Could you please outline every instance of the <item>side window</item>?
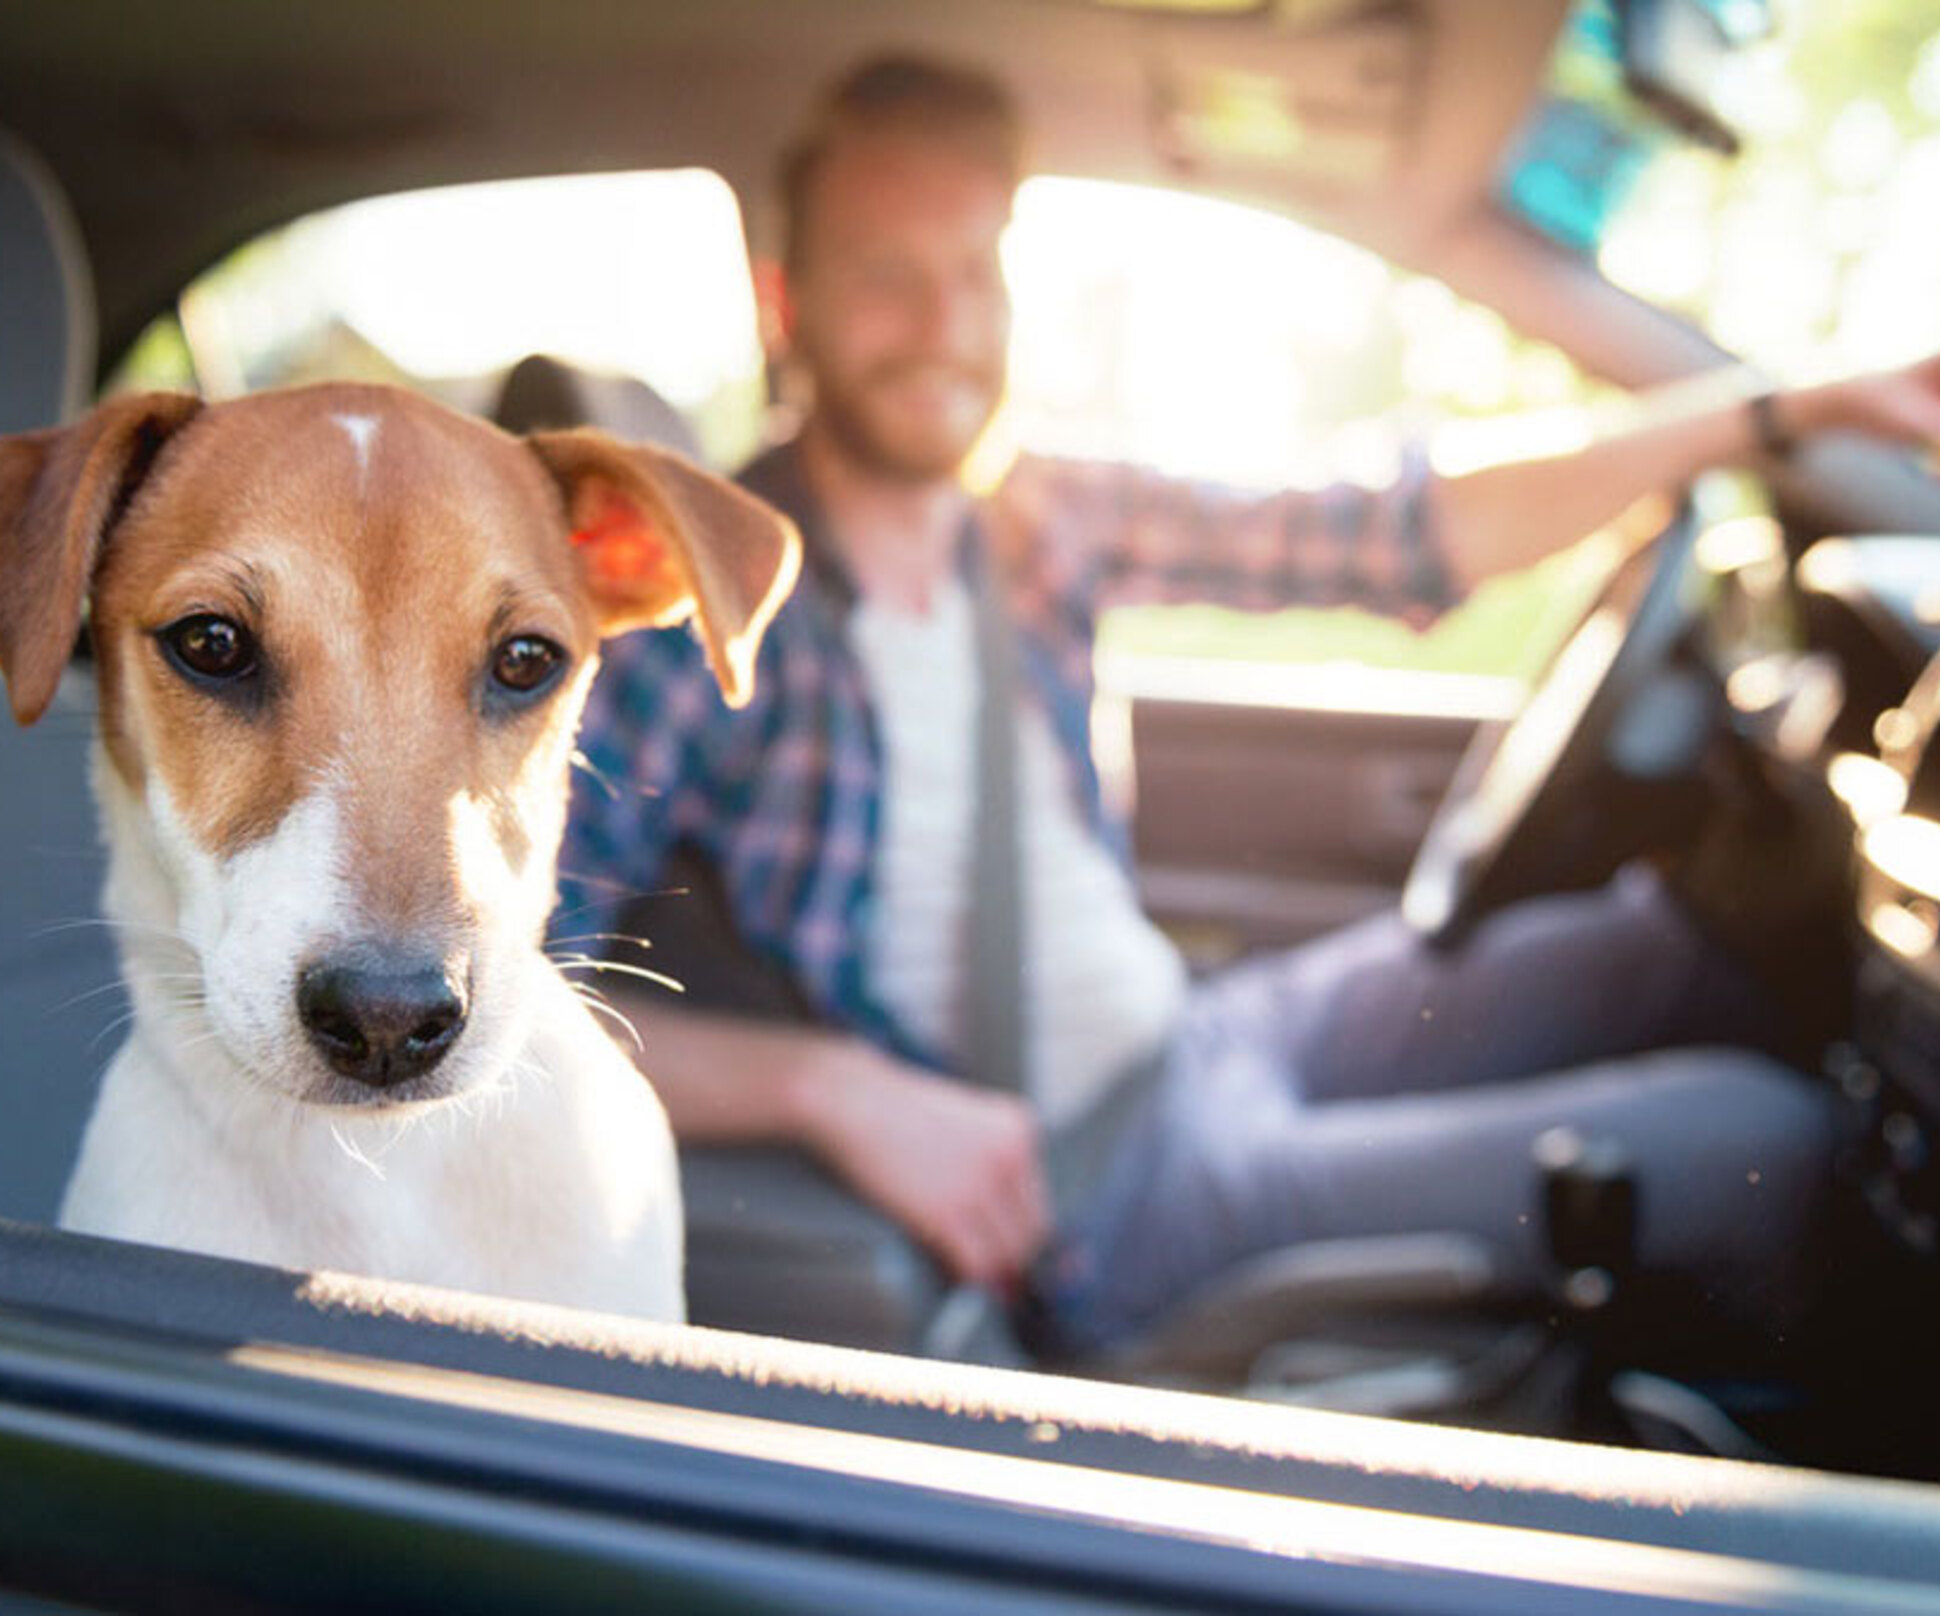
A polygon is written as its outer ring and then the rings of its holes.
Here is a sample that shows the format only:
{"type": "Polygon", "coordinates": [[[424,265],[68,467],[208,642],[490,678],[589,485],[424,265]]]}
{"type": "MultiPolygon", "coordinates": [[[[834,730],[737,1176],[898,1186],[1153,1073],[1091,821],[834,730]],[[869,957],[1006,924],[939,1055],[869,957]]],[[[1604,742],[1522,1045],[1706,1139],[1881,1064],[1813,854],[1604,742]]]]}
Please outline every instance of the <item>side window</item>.
{"type": "Polygon", "coordinates": [[[711,172],[684,170],[470,185],[380,198],[307,217],[241,248],[197,280],[131,351],[115,386],[198,386],[218,396],[274,385],[330,379],[385,381],[420,388],[463,408],[489,407],[503,372],[527,354],[544,352],[594,370],[644,378],[689,420],[713,463],[734,464],[758,442],[763,396],[762,366],[740,214],[731,189],[711,172]]]}
{"type": "MultiPolygon", "coordinates": [[[[1263,487],[1391,479],[1405,438],[1432,435],[1438,459],[1485,460],[1559,444],[1600,392],[1557,348],[1519,338],[1498,315],[1366,251],[1266,211],[1147,188],[1043,177],[1023,187],[1005,254],[1015,300],[1010,433],[1026,449],[1136,461],[1169,473],[1263,487]]],[[[1517,577],[1494,582],[1425,634],[1357,612],[1296,610],[1264,617],[1196,607],[1144,607],[1116,613],[1102,641],[1108,653],[1357,664],[1407,670],[1514,676],[1533,672],[1595,582],[1595,560],[1567,554],[1517,577]]]]}

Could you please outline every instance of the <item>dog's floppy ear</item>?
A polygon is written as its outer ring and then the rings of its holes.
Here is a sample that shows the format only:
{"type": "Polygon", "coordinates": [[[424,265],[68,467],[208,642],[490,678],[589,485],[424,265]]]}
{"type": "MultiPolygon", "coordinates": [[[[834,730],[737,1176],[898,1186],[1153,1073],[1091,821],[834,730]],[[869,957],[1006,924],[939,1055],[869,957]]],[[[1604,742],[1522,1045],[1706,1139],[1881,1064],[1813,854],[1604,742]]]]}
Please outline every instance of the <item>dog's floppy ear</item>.
{"type": "Polygon", "coordinates": [[[754,661],[762,633],[793,585],[800,566],[800,541],[793,525],[765,502],[661,449],[621,443],[594,430],[535,433],[526,440],[564,489],[572,537],[606,635],[637,627],[671,625],[693,615],[712,670],[729,705],[743,706],[752,694],[754,661]]]}
{"type": "Polygon", "coordinates": [[[200,408],[199,401],[185,394],[142,394],[111,400],[70,426],[0,438],[0,662],[15,718],[31,725],[48,706],[75,642],[87,593],[103,543],[168,436],[200,408]]]}

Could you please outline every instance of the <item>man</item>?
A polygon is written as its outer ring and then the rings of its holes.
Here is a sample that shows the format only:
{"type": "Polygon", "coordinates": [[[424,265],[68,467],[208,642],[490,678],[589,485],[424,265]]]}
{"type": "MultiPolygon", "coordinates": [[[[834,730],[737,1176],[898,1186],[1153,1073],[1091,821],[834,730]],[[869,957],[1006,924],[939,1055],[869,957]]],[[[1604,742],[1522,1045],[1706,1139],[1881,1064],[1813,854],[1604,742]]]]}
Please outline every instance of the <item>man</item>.
{"type": "MultiPolygon", "coordinates": [[[[1765,1280],[1803,1240],[1827,1161],[1817,1096],[1758,1062],[1541,1074],[1676,1041],[1757,1038],[1763,1006],[1651,888],[1525,906],[1450,964],[1432,959],[1386,922],[1196,988],[1138,907],[1085,752],[1091,626],[1108,599],[1213,598],[1254,606],[1341,598],[1426,618],[1475,582],[1591,531],[1645,492],[1755,452],[1758,423],[1742,404],[1683,410],[1573,456],[1436,481],[1417,465],[1394,490],[1243,499],[1112,468],[1021,462],[991,501],[973,501],[959,473],[1001,395],[1009,310],[997,252],[1020,168],[1015,118],[995,84],[943,65],[884,59],[838,84],[786,166],[785,338],[812,391],[800,436],[750,467],[743,479],[803,525],[810,564],[764,646],[753,705],[728,714],[684,633],[645,635],[617,648],[589,709],[584,743],[598,781],[583,790],[562,869],[600,891],[654,891],[677,844],[712,866],[742,940],[782,972],[817,1024],[810,1029],[672,1009],[666,996],[622,995],[678,1134],[691,1141],[796,1142],[911,1231],[954,1276],[1003,1286],[1038,1262],[1063,1342],[1078,1350],[1139,1327],[1200,1281],[1250,1252],[1314,1236],[1456,1226],[1496,1236],[1531,1270],[1530,1141],[1560,1121],[1620,1139],[1644,1167],[1643,1257],[1765,1280]],[[1022,1093],[958,1080],[977,1063],[966,942],[976,921],[980,578],[987,563],[1014,622],[1021,674],[1015,721],[1024,1036],[1022,1093]],[[1046,1148],[1123,1097],[1111,1166],[1052,1202],[1046,1148]]],[[[1940,438],[1940,367],[1779,396],[1764,431],[1866,427],[1899,439],[1940,438]]]]}

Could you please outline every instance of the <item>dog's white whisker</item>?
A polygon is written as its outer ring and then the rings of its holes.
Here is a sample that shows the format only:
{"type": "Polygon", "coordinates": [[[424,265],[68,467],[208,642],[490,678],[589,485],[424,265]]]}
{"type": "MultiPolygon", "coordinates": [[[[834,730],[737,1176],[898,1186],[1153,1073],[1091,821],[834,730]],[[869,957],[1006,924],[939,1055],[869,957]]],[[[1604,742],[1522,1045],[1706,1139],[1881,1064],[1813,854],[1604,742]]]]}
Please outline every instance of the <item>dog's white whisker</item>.
{"type": "Polygon", "coordinates": [[[546,947],[549,954],[554,945],[598,941],[611,941],[628,943],[644,950],[654,947],[650,939],[642,935],[611,932],[591,932],[564,935],[553,938],[546,947]]]}
{"type": "Polygon", "coordinates": [[[37,938],[83,928],[96,927],[117,930],[154,932],[170,940],[192,947],[191,939],[177,928],[115,916],[80,916],[62,918],[35,928],[31,934],[37,938]]]}
{"type": "Polygon", "coordinates": [[[98,1031],[85,1047],[84,1054],[91,1056],[103,1041],[122,1028],[131,1025],[137,1016],[135,1010],[131,1007],[112,1019],[98,1031]]]}
{"type": "MultiPolygon", "coordinates": [[[[553,1086],[554,1076],[544,1065],[522,1057],[509,1065],[507,1074],[522,1082],[535,1083],[544,1089],[553,1086]]],[[[502,1086],[499,1096],[501,1107],[510,1100],[515,1089],[511,1083],[502,1086]]]]}
{"type": "Polygon", "coordinates": [[[613,800],[618,801],[624,791],[630,791],[639,796],[647,798],[658,798],[664,794],[660,788],[645,785],[623,786],[617,783],[590,761],[583,751],[575,748],[569,759],[570,766],[588,775],[613,800]]]}
{"type": "Polygon", "coordinates": [[[329,1125],[329,1132],[343,1152],[350,1160],[365,1168],[380,1182],[387,1182],[387,1176],[379,1162],[371,1159],[338,1123],[332,1121],[329,1125]]]}
{"type": "Polygon", "coordinates": [[[638,1031],[629,1018],[603,998],[597,990],[586,984],[569,984],[575,994],[591,1011],[612,1021],[625,1032],[636,1053],[645,1054],[645,1047],[638,1031]]]}
{"type": "MultiPolygon", "coordinates": [[[[557,872],[562,878],[580,886],[623,897],[688,896],[691,892],[691,888],[665,886],[646,888],[635,886],[607,877],[562,867],[557,872]]],[[[582,912],[594,906],[591,902],[555,911],[555,918],[582,912]]]]}
{"type": "MultiPolygon", "coordinates": [[[[118,976],[112,980],[82,991],[56,1004],[46,1007],[40,1014],[51,1016],[65,1012],[109,993],[130,991],[128,983],[118,976]]],[[[202,982],[200,972],[164,973],[143,972],[143,980],[148,983],[165,984],[176,982],[202,982]]],[[[169,989],[170,996],[179,1000],[185,997],[179,990],[169,989]]]]}
{"type": "MultiPolygon", "coordinates": [[[[212,1028],[176,1041],[176,1049],[184,1053],[216,1044],[219,1039],[219,1033],[212,1028]]],[[[243,1074],[246,1080],[253,1085],[262,1086],[260,1080],[245,1067],[237,1067],[243,1074]]]]}
{"type": "Polygon", "coordinates": [[[470,1125],[475,1136],[483,1127],[486,1119],[482,1114],[490,1107],[494,1121],[503,1117],[505,1105],[513,1093],[514,1084],[504,1079],[519,1076],[518,1062],[509,1064],[504,1076],[458,1096],[446,1112],[453,1117],[450,1131],[455,1133],[459,1119],[470,1125]]]}
{"type": "Polygon", "coordinates": [[[652,982],[678,993],[686,993],[685,985],[676,979],[660,972],[623,962],[587,959],[557,962],[562,970],[586,970],[612,972],[652,982]]]}
{"type": "Polygon", "coordinates": [[[627,1037],[627,1041],[636,1055],[645,1055],[647,1042],[640,1037],[640,1030],[610,1005],[597,1005],[589,1000],[585,1008],[612,1021],[627,1037]]]}
{"type": "Polygon", "coordinates": [[[54,1005],[46,1007],[41,1013],[50,1016],[66,1011],[108,993],[118,991],[127,992],[127,984],[118,977],[110,981],[82,991],[54,1005]]]}
{"type": "Polygon", "coordinates": [[[384,1129],[387,1135],[377,1147],[377,1160],[384,1160],[394,1153],[419,1120],[419,1113],[412,1111],[389,1113],[376,1120],[376,1125],[384,1129]]]}

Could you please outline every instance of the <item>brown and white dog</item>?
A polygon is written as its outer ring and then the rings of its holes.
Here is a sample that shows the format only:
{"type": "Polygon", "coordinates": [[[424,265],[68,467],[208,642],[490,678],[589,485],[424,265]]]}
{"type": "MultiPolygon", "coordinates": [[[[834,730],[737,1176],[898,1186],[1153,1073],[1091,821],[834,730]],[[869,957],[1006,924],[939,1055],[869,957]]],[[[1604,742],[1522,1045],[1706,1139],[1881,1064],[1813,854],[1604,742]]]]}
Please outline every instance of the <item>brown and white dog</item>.
{"type": "Polygon", "coordinates": [[[728,701],[746,701],[756,645],[799,564],[794,530],[759,501],[669,455],[577,431],[518,438],[399,390],[328,385],[209,405],[169,394],[115,399],[70,427],[0,440],[0,661],[16,718],[31,724],[50,701],[87,606],[100,683],[96,785],[110,853],[105,902],[133,1003],[131,1033],[109,1068],[60,1215],[69,1228],[300,1268],[330,1268],[667,1319],[682,1316],[680,1203],[669,1129],[654,1094],[542,952],[576,725],[604,634],[693,617],[728,701]]]}

